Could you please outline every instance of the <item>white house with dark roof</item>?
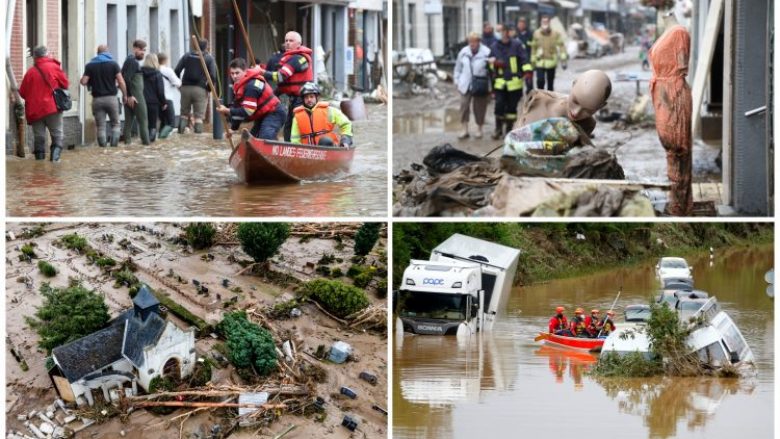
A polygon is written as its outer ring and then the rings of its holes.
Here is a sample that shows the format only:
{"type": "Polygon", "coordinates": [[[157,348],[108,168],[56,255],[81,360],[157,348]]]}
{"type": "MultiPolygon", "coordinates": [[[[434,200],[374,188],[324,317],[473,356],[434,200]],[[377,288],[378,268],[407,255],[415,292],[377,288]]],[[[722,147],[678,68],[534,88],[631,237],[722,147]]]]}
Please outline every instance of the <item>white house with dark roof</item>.
{"type": "Polygon", "coordinates": [[[182,329],[159,314],[159,302],[145,284],[133,300],[134,307],[110,322],[108,327],[82,338],[56,348],[51,352],[54,366],[49,373],[60,397],[66,402],[74,402],[78,405],[93,405],[95,400],[93,391],[102,390],[103,401],[110,402],[117,399],[120,392],[130,395],[136,394],[138,384],[147,392],[151,381],[155,377],[172,375],[178,378],[190,375],[194,368],[196,359],[195,346],[195,328],[182,329]]]}

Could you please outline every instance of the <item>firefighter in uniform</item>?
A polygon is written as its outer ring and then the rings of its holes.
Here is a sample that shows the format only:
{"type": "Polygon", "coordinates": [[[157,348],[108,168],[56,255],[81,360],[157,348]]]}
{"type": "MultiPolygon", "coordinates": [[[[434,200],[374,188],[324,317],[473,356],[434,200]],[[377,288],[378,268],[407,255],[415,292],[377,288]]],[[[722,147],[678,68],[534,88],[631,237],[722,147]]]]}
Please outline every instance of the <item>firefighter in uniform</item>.
{"type": "Polygon", "coordinates": [[[532,77],[532,68],[527,59],[525,49],[520,41],[510,37],[510,31],[514,26],[504,26],[501,39],[492,44],[489,62],[489,66],[493,80],[493,89],[495,97],[495,106],[494,110],[496,127],[492,137],[496,140],[511,130],[517,118],[517,108],[522,95],[524,83],[524,77],[532,77]]]}
{"type": "MultiPolygon", "coordinates": [[[[251,133],[254,137],[269,140],[276,140],[279,131],[284,123],[286,116],[284,107],[279,99],[274,93],[271,85],[267,83],[259,66],[247,70],[247,62],[242,58],[236,58],[229,63],[229,73],[232,80],[235,100],[231,108],[221,105],[217,108],[218,112],[230,117],[231,125],[231,130],[237,130],[242,122],[254,121],[251,133]]],[[[229,129],[226,134],[232,135],[229,129]]]]}
{"type": "Polygon", "coordinates": [[[563,314],[565,310],[564,306],[559,306],[555,310],[556,314],[550,318],[548,328],[549,333],[560,335],[570,335],[569,330],[568,323],[566,318],[563,314]]]}
{"type": "Polygon", "coordinates": [[[586,327],[583,316],[584,310],[581,308],[577,308],[575,311],[575,315],[570,324],[570,329],[572,336],[577,337],[587,337],[586,327]]]}
{"type": "Polygon", "coordinates": [[[590,315],[586,317],[584,322],[586,329],[587,334],[592,338],[596,338],[601,328],[602,322],[600,322],[599,317],[600,311],[597,309],[593,309],[590,315]]]}
{"type": "Polygon", "coordinates": [[[541,90],[547,86],[547,90],[554,91],[554,86],[555,74],[559,59],[561,60],[563,69],[566,70],[567,66],[566,62],[568,57],[562,36],[550,27],[550,18],[544,15],[541,19],[541,27],[534,32],[531,44],[531,62],[534,66],[536,70],[537,82],[537,88],[541,90]]]}
{"type": "Polygon", "coordinates": [[[291,143],[297,143],[315,145],[348,147],[352,145],[352,123],[339,109],[332,107],[326,102],[318,102],[320,91],[318,86],[312,82],[307,82],[301,89],[301,95],[304,103],[293,110],[294,114],[291,132],[291,143]],[[334,130],[338,126],[338,133],[334,130]]]}
{"type": "Polygon", "coordinates": [[[311,49],[302,45],[301,34],[291,31],[286,34],[284,44],[285,52],[279,61],[279,69],[274,71],[263,69],[261,71],[268,82],[276,85],[276,95],[288,95],[290,100],[287,117],[284,127],[284,140],[289,142],[293,116],[293,109],[302,104],[300,89],[304,84],[313,80],[312,53],[311,49]]]}

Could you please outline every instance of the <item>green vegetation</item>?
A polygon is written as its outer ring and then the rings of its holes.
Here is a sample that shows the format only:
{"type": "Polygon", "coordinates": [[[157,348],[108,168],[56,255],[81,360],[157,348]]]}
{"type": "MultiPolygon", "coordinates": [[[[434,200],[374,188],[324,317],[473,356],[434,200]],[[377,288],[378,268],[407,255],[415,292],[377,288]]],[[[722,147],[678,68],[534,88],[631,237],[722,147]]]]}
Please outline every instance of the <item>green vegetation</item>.
{"type": "Polygon", "coordinates": [[[34,250],[35,244],[33,243],[28,243],[20,246],[21,255],[19,256],[19,260],[24,262],[25,261],[30,261],[38,257],[34,250]]]}
{"type": "Polygon", "coordinates": [[[57,275],[58,271],[55,266],[44,260],[40,260],[38,263],[38,268],[44,276],[49,277],[53,277],[57,275]]]}
{"type": "Polygon", "coordinates": [[[245,313],[241,311],[226,314],[218,327],[219,331],[225,336],[229,360],[236,366],[240,368],[252,368],[260,375],[269,375],[277,366],[277,357],[275,346],[270,332],[248,320],[245,313]]]}
{"type": "Polygon", "coordinates": [[[289,235],[289,225],[285,223],[243,223],[238,226],[237,235],[243,250],[257,262],[263,262],[275,254],[280,246],[283,244],[289,235]]]}
{"type": "Polygon", "coordinates": [[[663,373],[663,366],[661,361],[657,359],[646,359],[640,352],[635,352],[622,356],[614,352],[609,352],[606,356],[600,357],[598,363],[590,370],[590,374],[607,377],[647,377],[657,375],[663,373]]]}
{"type": "Polygon", "coordinates": [[[60,241],[65,248],[78,251],[80,252],[87,248],[88,244],[86,238],[78,235],[76,232],[72,234],[65,235],[60,238],[60,241]]]}
{"type": "Polygon", "coordinates": [[[99,267],[105,269],[112,267],[116,265],[116,261],[113,259],[109,257],[98,257],[95,261],[94,263],[99,267]]]}
{"type": "Polygon", "coordinates": [[[368,265],[351,265],[347,273],[347,276],[353,279],[354,285],[360,288],[366,288],[370,283],[373,277],[378,275],[382,278],[381,271],[376,266],[368,265]]]}
{"type": "Polygon", "coordinates": [[[62,288],[51,287],[47,282],[39,288],[45,302],[37,310],[33,317],[26,317],[26,321],[38,334],[40,338],[39,345],[49,353],[56,347],[90,334],[104,327],[110,318],[108,310],[103,297],[79,285],[62,288]]]}
{"type": "Polygon", "coordinates": [[[169,297],[162,294],[159,294],[150,288],[150,290],[154,296],[158,299],[161,305],[168,309],[168,311],[188,323],[198,328],[200,334],[207,333],[210,327],[204,320],[192,313],[181,305],[176,302],[169,297]]]}
{"type": "Polygon", "coordinates": [[[410,259],[427,259],[434,248],[454,233],[459,233],[520,249],[521,253],[515,282],[525,284],[557,278],[574,276],[609,267],[630,265],[652,258],[673,254],[682,256],[703,251],[711,247],[718,248],[728,246],[767,243],[773,243],[773,224],[761,223],[557,223],[535,224],[503,223],[397,223],[393,230],[393,283],[397,286],[410,259]],[[584,235],[584,240],[577,240],[577,233],[584,235]]]}
{"type": "Polygon", "coordinates": [[[43,224],[38,224],[31,228],[24,228],[20,235],[21,239],[30,239],[34,238],[39,237],[46,233],[46,231],[43,224]]]}
{"type": "Polygon", "coordinates": [[[198,250],[212,247],[216,231],[215,227],[209,223],[190,223],[185,229],[186,237],[187,241],[192,248],[198,250]]]}
{"type": "Polygon", "coordinates": [[[376,222],[370,222],[366,223],[363,223],[356,233],[354,251],[356,255],[366,256],[371,251],[378,239],[382,223],[376,222]]]}
{"type": "Polygon", "coordinates": [[[266,312],[271,318],[278,319],[285,319],[290,318],[290,312],[295,308],[300,307],[300,302],[296,299],[292,299],[290,300],[276,303],[272,306],[266,308],[266,312]]]}
{"type": "Polygon", "coordinates": [[[335,267],[337,268],[333,268],[330,272],[330,276],[334,278],[338,278],[343,276],[344,275],[341,269],[342,268],[335,267]]]}
{"type": "Polygon", "coordinates": [[[331,254],[324,254],[317,263],[317,265],[327,265],[332,263],[335,262],[336,258],[331,254]]]}
{"type": "Polygon", "coordinates": [[[326,308],[330,312],[339,317],[345,317],[353,313],[361,310],[365,308],[369,305],[369,301],[364,291],[356,287],[348,285],[336,280],[316,279],[303,284],[300,291],[304,297],[312,297],[326,308]]]}

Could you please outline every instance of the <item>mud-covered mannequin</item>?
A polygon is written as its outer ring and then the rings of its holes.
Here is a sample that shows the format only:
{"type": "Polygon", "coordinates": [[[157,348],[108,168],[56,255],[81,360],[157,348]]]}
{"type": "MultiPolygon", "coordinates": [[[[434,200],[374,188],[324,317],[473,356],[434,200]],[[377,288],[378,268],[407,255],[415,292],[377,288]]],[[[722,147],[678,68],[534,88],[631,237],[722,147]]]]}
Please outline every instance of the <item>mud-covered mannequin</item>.
{"type": "Polygon", "coordinates": [[[553,117],[566,117],[577,125],[590,137],[596,125],[596,121],[592,115],[605,106],[611,93],[611,82],[609,78],[602,70],[588,70],[574,80],[571,93],[567,95],[560,93],[537,89],[530,92],[521,103],[520,117],[514,127],[518,128],[533,122],[553,117]]]}
{"type": "Polygon", "coordinates": [[[669,196],[667,212],[675,216],[691,216],[693,205],[691,184],[692,172],[692,98],[690,88],[686,81],[690,50],[690,36],[686,28],[678,23],[672,11],[664,13],[665,31],[650,49],[648,54],[653,73],[650,83],[650,89],[656,116],[656,128],[662,145],[666,152],[668,177],[672,185],[669,196]]]}

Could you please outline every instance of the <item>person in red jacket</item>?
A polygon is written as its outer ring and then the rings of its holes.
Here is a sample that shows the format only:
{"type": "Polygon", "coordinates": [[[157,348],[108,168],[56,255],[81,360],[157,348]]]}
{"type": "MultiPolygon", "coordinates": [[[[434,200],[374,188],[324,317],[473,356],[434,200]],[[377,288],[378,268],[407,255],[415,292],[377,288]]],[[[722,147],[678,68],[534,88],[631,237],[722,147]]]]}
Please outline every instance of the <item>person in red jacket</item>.
{"type": "Polygon", "coordinates": [[[570,331],[572,336],[579,337],[587,337],[585,322],[583,316],[584,310],[581,308],[577,308],[575,311],[575,315],[570,324],[570,331]]]}
{"type": "Polygon", "coordinates": [[[613,320],[615,312],[611,310],[606,313],[607,315],[603,322],[601,323],[602,328],[600,328],[602,336],[608,335],[616,329],[616,327],[613,320]]]}
{"type": "Polygon", "coordinates": [[[279,61],[279,68],[275,71],[263,69],[260,70],[268,82],[276,85],[276,95],[287,94],[290,99],[286,120],[284,126],[284,141],[290,142],[292,124],[294,109],[304,103],[300,94],[300,89],[305,83],[313,81],[312,50],[302,45],[302,36],[297,32],[291,31],[286,34],[284,43],[285,53],[279,61]]]}
{"type": "Polygon", "coordinates": [[[218,112],[230,117],[231,125],[230,130],[227,130],[227,135],[231,136],[231,130],[237,130],[242,122],[255,122],[250,132],[255,137],[268,140],[276,140],[278,132],[285,120],[285,112],[284,107],[262,75],[260,66],[248,69],[246,61],[242,58],[236,58],[229,63],[229,74],[233,82],[234,96],[234,104],[229,108],[221,104],[217,109],[218,112]]]}
{"type": "Polygon", "coordinates": [[[601,329],[602,324],[599,319],[600,311],[597,309],[593,309],[590,315],[585,318],[584,322],[587,333],[589,337],[593,338],[597,337],[598,334],[601,329]]]}
{"type": "Polygon", "coordinates": [[[568,323],[566,318],[563,314],[566,308],[559,306],[555,310],[556,314],[550,318],[548,330],[550,333],[558,335],[570,335],[568,327],[568,323]]]}
{"type": "Polygon", "coordinates": [[[53,95],[54,88],[69,88],[69,81],[61,66],[60,62],[51,57],[48,50],[45,46],[40,46],[33,49],[34,65],[25,74],[18,92],[25,101],[25,112],[28,123],[32,125],[34,136],[34,155],[37,161],[45,159],[46,132],[47,128],[52,138],[50,160],[59,161],[63,145],[63,113],[57,110],[53,95]]]}

